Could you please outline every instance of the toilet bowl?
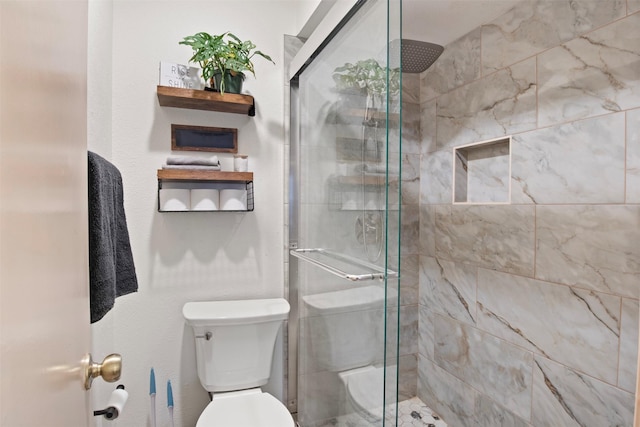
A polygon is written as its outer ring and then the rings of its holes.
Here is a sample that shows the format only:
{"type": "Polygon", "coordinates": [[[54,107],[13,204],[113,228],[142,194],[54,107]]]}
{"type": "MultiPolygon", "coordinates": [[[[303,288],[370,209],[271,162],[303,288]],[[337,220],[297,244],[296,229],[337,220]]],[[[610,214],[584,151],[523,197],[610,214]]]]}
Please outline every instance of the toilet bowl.
{"type": "Polygon", "coordinates": [[[395,378],[395,373],[397,369],[395,365],[387,366],[387,372],[385,373],[383,366],[376,367],[369,366],[340,373],[339,376],[343,384],[345,392],[345,413],[356,413],[359,417],[376,426],[382,419],[385,414],[384,409],[385,403],[389,411],[394,409],[394,399],[393,395],[387,396],[387,401],[383,401],[384,385],[384,376],[386,374],[388,378],[395,378]]]}
{"type": "Polygon", "coordinates": [[[262,391],[260,387],[269,381],[276,339],[283,322],[288,316],[290,307],[286,300],[279,298],[258,300],[189,302],[184,305],[183,313],[186,323],[192,327],[196,346],[196,364],[198,376],[203,388],[213,394],[212,400],[203,411],[197,422],[196,427],[295,427],[293,418],[283,403],[270,394],[262,391]]]}
{"type": "Polygon", "coordinates": [[[239,391],[214,394],[213,399],[202,413],[197,422],[196,427],[294,427],[295,425],[291,415],[284,405],[273,396],[258,388],[239,391]]]}

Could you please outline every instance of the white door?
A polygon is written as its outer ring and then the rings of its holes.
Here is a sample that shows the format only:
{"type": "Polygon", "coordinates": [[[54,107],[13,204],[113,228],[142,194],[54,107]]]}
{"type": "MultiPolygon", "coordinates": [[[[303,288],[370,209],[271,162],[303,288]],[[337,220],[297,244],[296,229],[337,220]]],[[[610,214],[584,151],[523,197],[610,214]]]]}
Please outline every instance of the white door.
{"type": "Polygon", "coordinates": [[[87,0],[0,0],[0,427],[81,427],[89,424],[89,394],[82,386],[79,361],[90,348],[88,299],[86,105],[87,33],[87,0]]]}

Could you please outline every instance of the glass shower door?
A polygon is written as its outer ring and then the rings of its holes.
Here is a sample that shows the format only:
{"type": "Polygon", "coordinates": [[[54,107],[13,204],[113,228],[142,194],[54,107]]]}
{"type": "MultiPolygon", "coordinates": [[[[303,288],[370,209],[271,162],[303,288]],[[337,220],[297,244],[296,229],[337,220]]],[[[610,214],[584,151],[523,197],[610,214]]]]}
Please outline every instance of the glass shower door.
{"type": "Polygon", "coordinates": [[[361,4],[358,10],[292,83],[292,109],[297,118],[297,129],[293,129],[291,160],[296,166],[291,188],[292,222],[297,225],[290,230],[290,238],[297,247],[291,249],[290,288],[295,288],[298,319],[298,368],[297,373],[298,419],[302,427],[335,426],[396,426],[400,242],[399,238],[401,133],[400,1],[370,0],[361,4]]]}

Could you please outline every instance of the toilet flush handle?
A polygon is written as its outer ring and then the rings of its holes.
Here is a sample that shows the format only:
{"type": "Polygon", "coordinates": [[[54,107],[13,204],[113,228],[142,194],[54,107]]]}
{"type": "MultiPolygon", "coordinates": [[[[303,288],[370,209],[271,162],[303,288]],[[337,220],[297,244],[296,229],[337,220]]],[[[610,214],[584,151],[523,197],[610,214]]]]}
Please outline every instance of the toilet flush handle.
{"type": "Polygon", "coordinates": [[[207,341],[211,340],[212,336],[212,332],[208,331],[203,335],[195,336],[195,338],[199,338],[201,339],[203,338],[207,340],[207,341]]]}

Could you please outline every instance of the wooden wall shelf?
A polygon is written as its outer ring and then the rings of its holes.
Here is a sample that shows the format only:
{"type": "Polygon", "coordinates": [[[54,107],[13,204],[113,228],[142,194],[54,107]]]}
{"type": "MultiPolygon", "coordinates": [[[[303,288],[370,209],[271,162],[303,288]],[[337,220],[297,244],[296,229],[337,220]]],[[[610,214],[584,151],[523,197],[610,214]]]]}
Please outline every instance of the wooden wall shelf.
{"type": "Polygon", "coordinates": [[[157,85],[157,97],[161,106],[189,109],[224,112],[239,114],[246,114],[251,117],[255,116],[255,109],[254,98],[249,95],[236,94],[226,93],[222,95],[218,92],[178,88],[157,85]]]}
{"type": "Polygon", "coordinates": [[[235,182],[244,183],[253,181],[253,172],[247,172],[215,171],[209,171],[185,169],[158,169],[157,174],[158,180],[193,181],[207,181],[230,182],[235,182]]]}

